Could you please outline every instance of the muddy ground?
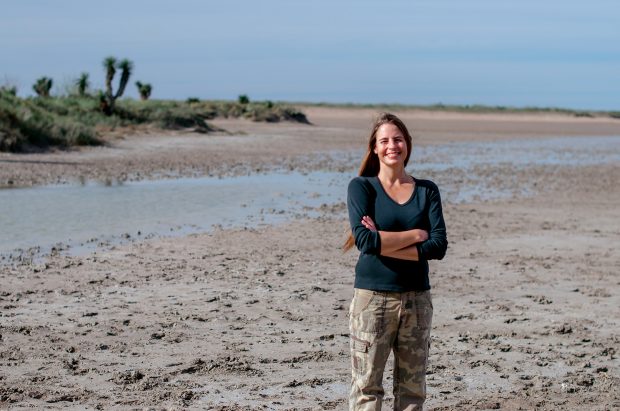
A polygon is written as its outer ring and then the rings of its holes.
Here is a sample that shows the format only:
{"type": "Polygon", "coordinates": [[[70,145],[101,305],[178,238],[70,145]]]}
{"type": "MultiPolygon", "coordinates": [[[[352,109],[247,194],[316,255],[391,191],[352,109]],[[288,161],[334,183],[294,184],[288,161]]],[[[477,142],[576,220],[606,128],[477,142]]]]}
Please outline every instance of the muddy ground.
{"type": "MultiPolygon", "coordinates": [[[[351,296],[356,252],[340,253],[347,229],[345,204],[327,204],[275,226],[242,227],[174,238],[155,238],[107,248],[82,256],[53,255],[33,262],[9,263],[0,266],[0,408],[287,410],[345,409],[350,376],[347,311],[351,296]]],[[[527,196],[518,194],[501,200],[443,204],[450,244],[445,260],[430,265],[434,312],[428,384],[428,410],[536,409],[607,410],[620,408],[620,274],[620,211],[620,164],[605,164],[514,168],[503,163],[485,171],[501,186],[510,181],[530,188],[527,196]]],[[[351,159],[338,163],[321,154],[333,150],[358,150],[363,147],[373,114],[370,110],[313,108],[305,110],[314,125],[260,124],[229,119],[217,122],[231,134],[214,136],[183,133],[110,139],[110,147],[39,155],[0,155],[0,181],[16,185],[79,181],[258,172],[275,169],[338,169],[351,166],[351,159]]],[[[411,127],[419,145],[578,135],[620,135],[620,122],[559,116],[493,115],[405,112],[401,115],[411,127]]],[[[432,178],[440,187],[462,177],[449,172],[428,176],[415,174],[418,178],[432,178]]],[[[391,406],[390,366],[386,372],[386,407],[391,406]]]]}

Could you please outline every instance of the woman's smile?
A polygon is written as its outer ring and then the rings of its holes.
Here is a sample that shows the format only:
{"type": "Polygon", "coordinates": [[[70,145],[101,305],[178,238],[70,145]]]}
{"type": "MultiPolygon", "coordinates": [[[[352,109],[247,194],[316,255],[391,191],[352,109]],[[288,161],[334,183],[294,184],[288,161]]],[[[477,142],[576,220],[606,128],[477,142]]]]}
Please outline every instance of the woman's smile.
{"type": "Polygon", "coordinates": [[[405,139],[399,128],[392,124],[388,123],[383,125],[377,130],[376,137],[376,142],[374,150],[378,157],[380,162],[388,166],[392,166],[400,164],[403,165],[407,154],[407,147],[405,139]]]}

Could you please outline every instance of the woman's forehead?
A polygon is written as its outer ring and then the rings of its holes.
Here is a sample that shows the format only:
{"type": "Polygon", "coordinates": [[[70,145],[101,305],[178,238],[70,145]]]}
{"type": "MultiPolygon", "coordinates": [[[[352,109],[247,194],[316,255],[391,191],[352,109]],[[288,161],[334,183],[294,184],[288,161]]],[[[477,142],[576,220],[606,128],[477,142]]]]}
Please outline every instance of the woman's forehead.
{"type": "Polygon", "coordinates": [[[402,138],[403,134],[402,131],[395,125],[391,123],[385,123],[380,126],[377,130],[377,138],[382,137],[390,137],[401,136],[402,138]]]}

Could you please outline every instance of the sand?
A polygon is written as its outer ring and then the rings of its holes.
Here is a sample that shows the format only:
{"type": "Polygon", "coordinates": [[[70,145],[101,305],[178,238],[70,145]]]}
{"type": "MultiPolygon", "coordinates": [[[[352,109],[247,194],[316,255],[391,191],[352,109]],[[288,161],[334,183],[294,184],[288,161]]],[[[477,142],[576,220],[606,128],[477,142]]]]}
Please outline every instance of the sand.
{"type": "MultiPolygon", "coordinates": [[[[356,252],[340,253],[347,225],[344,203],[317,207],[318,217],[298,217],[277,226],[242,227],[172,238],[157,238],[106,248],[84,256],[53,255],[34,262],[6,263],[0,267],[0,408],[146,409],[309,409],[345,409],[350,376],[347,311],[351,296],[356,252]]],[[[530,194],[495,200],[443,205],[450,244],[446,259],[430,264],[434,311],[427,405],[432,410],[533,409],[606,410],[620,408],[619,348],[620,310],[620,211],[619,163],[556,167],[527,167],[523,169],[500,165],[488,171],[499,186],[509,180],[530,187],[530,194]]],[[[276,170],[342,170],[358,160],[334,161],[324,153],[347,153],[364,147],[373,110],[312,108],[304,109],[313,125],[261,124],[238,120],[218,120],[216,125],[230,132],[212,136],[187,132],[110,138],[108,147],[37,155],[0,155],[0,181],[12,186],[92,180],[108,181],[163,177],[243,174],[276,170]]],[[[560,136],[620,135],[620,121],[549,115],[492,115],[408,111],[400,113],[413,130],[417,146],[560,136]]],[[[429,177],[439,184],[462,177],[441,173],[429,177]]],[[[386,371],[386,408],[391,405],[390,365],[386,371]]]]}

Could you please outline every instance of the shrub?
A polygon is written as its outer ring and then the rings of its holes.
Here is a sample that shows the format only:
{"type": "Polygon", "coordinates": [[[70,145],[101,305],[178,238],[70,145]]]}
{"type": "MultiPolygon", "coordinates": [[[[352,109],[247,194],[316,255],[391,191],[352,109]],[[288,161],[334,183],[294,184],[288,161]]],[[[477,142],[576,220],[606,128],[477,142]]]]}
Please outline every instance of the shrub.
{"type": "Polygon", "coordinates": [[[58,114],[39,105],[39,101],[31,100],[23,100],[4,92],[0,97],[0,151],[25,151],[35,147],[44,148],[51,146],[69,147],[75,145],[98,145],[102,142],[97,138],[94,129],[71,118],[58,114]]]}
{"type": "Polygon", "coordinates": [[[581,111],[579,112],[575,112],[574,115],[576,117],[583,117],[592,118],[595,116],[589,112],[581,111]]]}
{"type": "Polygon", "coordinates": [[[0,86],[0,93],[6,93],[15,96],[17,95],[17,87],[13,85],[3,85],[5,86],[0,86]]]}
{"type": "Polygon", "coordinates": [[[37,80],[33,86],[33,89],[39,97],[49,97],[51,88],[52,88],[53,82],[54,81],[50,78],[46,77],[42,77],[38,79],[37,80]]]}
{"type": "Polygon", "coordinates": [[[84,72],[83,72],[78,79],[75,80],[75,85],[77,89],[78,93],[78,95],[82,97],[86,96],[88,90],[90,86],[89,75],[88,73],[84,72]]]}
{"type": "Polygon", "coordinates": [[[152,87],[151,84],[146,83],[141,83],[141,82],[137,80],[135,84],[137,88],[141,98],[141,100],[148,100],[150,96],[152,91],[152,87]]]}

